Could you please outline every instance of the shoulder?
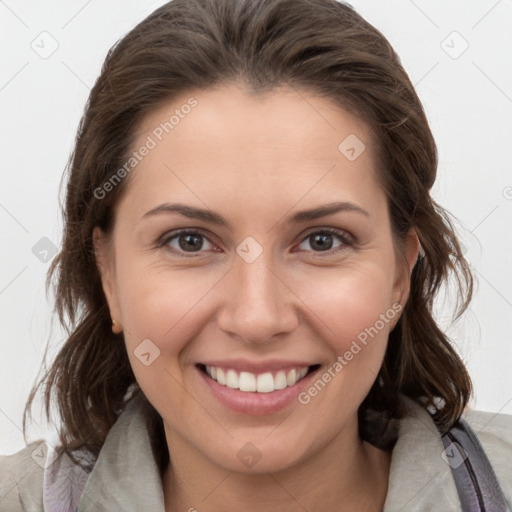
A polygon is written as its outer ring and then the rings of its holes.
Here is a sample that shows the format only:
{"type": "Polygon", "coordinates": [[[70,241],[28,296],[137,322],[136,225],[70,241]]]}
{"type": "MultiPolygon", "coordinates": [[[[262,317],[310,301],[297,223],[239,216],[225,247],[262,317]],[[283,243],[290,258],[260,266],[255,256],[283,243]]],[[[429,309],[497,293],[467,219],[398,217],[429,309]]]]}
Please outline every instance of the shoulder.
{"type": "Polygon", "coordinates": [[[39,440],[30,444],[15,454],[8,456],[0,456],[0,512],[41,512],[43,509],[48,512],[54,512],[64,510],[76,510],[83,489],[94,461],[94,457],[83,449],[74,453],[75,459],[70,458],[61,446],[55,448],[52,442],[39,440]]]}
{"type": "MultiPolygon", "coordinates": [[[[423,405],[405,396],[401,396],[408,412],[400,421],[398,438],[392,453],[388,490],[384,511],[391,512],[402,510],[413,510],[418,511],[437,510],[440,502],[444,503],[443,510],[460,511],[460,502],[452,469],[445,457],[446,450],[440,433],[433,420],[431,415],[423,405]]],[[[478,411],[467,409],[463,416],[475,433],[492,466],[507,501],[512,507],[512,416],[478,411]]]]}
{"type": "Polygon", "coordinates": [[[487,441],[493,439],[496,441],[502,442],[511,447],[512,447],[512,415],[506,414],[488,412],[471,409],[467,409],[463,415],[464,417],[479,436],[485,437],[487,441]]]}
{"type": "Polygon", "coordinates": [[[44,441],[40,440],[29,444],[23,449],[12,455],[0,455],[0,512],[40,512],[43,508],[43,475],[47,457],[48,447],[44,441]]]}
{"type": "Polygon", "coordinates": [[[507,501],[512,504],[512,415],[486,412],[469,409],[464,413],[463,417],[469,424],[476,434],[485,452],[491,463],[501,485],[507,501]]]}

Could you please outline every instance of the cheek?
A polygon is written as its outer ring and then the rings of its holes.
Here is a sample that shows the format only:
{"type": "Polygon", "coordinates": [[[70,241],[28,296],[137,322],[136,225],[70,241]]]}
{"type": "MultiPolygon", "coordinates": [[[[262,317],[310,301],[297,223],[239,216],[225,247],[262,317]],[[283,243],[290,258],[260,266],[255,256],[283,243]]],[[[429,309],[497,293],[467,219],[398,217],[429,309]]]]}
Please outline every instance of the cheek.
{"type": "MultiPolygon", "coordinates": [[[[150,339],[162,349],[177,353],[184,349],[194,334],[194,324],[200,332],[201,325],[200,318],[216,305],[211,303],[218,295],[213,288],[222,288],[222,275],[207,269],[184,269],[179,271],[162,268],[139,268],[132,262],[127,261],[117,268],[120,304],[127,345],[132,351],[145,339],[150,339]]],[[[296,305],[308,319],[309,326],[316,326],[323,339],[332,339],[333,348],[343,350],[350,340],[374,325],[381,315],[391,307],[391,282],[388,274],[373,266],[367,265],[362,267],[331,270],[320,269],[302,274],[300,277],[289,274],[286,279],[300,300],[296,305]]],[[[283,296],[283,300],[293,300],[283,296]]]]}
{"type": "Polygon", "coordinates": [[[365,267],[340,270],[312,279],[305,279],[300,289],[300,295],[310,310],[311,318],[316,317],[315,324],[321,328],[324,339],[329,340],[332,347],[338,354],[347,350],[353,340],[358,338],[363,339],[366,330],[372,328],[378,321],[379,338],[387,338],[390,326],[390,318],[394,318],[395,312],[391,307],[392,285],[389,274],[369,265],[365,267]],[[388,313],[383,326],[380,319],[388,313]]]}
{"type": "Polygon", "coordinates": [[[389,332],[397,311],[392,306],[391,299],[392,283],[388,273],[377,269],[375,265],[365,265],[317,279],[315,287],[310,284],[311,280],[305,281],[300,295],[307,298],[306,303],[312,311],[309,323],[319,329],[319,337],[330,354],[329,361],[308,387],[298,397],[300,403],[309,408],[313,415],[323,415],[326,419],[325,428],[330,430],[332,435],[336,436],[340,426],[346,423],[349,411],[356,411],[378,376],[386,350],[389,332]]]}
{"type": "Polygon", "coordinates": [[[208,305],[209,294],[220,277],[213,276],[211,272],[202,272],[198,270],[183,269],[183,271],[174,271],[164,268],[138,267],[127,262],[118,267],[117,272],[119,287],[119,299],[127,348],[131,356],[143,340],[149,339],[163,352],[170,355],[179,355],[201,326],[197,320],[203,309],[208,305]]]}
{"type": "MultiPolygon", "coordinates": [[[[119,298],[127,350],[134,373],[140,385],[149,392],[167,382],[170,387],[182,383],[182,370],[179,365],[194,339],[198,338],[219,307],[229,307],[229,295],[224,288],[227,284],[222,282],[223,272],[215,272],[207,267],[172,269],[163,265],[143,265],[139,259],[126,257],[119,260],[116,268],[119,298]]],[[[315,268],[295,274],[284,271],[282,276],[294,293],[284,293],[283,297],[304,319],[304,326],[319,343],[319,353],[335,361],[339,355],[350,359],[350,373],[363,367],[368,368],[376,375],[385,350],[390,324],[379,319],[391,308],[391,278],[381,262],[367,261],[341,268],[315,268]]]]}
{"type": "Polygon", "coordinates": [[[129,360],[137,382],[154,406],[162,396],[165,388],[166,408],[171,402],[174,407],[187,407],[183,402],[183,380],[180,365],[180,356],[200,328],[196,315],[202,303],[201,299],[211,287],[204,279],[192,279],[183,272],[166,273],[147,269],[135,273],[132,267],[128,273],[118,272],[121,313],[123,319],[124,337],[129,360]]]}

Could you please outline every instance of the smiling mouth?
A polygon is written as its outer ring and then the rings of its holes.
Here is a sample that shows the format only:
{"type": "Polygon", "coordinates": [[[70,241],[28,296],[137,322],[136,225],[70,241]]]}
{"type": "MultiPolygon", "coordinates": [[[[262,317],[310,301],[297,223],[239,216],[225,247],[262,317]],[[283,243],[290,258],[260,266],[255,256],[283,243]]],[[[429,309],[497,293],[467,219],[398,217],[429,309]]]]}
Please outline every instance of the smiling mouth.
{"type": "Polygon", "coordinates": [[[239,372],[233,369],[224,368],[209,366],[199,363],[196,366],[211,379],[215,381],[222,386],[239,391],[250,393],[269,393],[287,388],[293,386],[308,375],[316,371],[321,366],[319,364],[303,367],[298,367],[287,370],[280,370],[276,372],[266,372],[258,374],[244,371],[239,372]]]}

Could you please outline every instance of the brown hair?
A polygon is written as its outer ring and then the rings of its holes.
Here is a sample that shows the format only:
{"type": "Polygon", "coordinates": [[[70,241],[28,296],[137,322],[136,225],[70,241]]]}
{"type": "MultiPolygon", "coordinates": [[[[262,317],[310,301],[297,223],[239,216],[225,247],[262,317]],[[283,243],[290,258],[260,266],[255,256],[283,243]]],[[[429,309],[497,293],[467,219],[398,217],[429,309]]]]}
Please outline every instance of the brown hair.
{"type": "MultiPolygon", "coordinates": [[[[445,432],[461,415],[473,391],[465,366],[432,316],[433,300],[450,275],[457,277],[459,298],[457,317],[466,309],[472,294],[473,280],[447,213],[433,201],[429,192],[436,177],[437,151],[423,108],[399,59],[385,37],[347,5],[331,0],[174,0],[157,9],[113,46],[92,90],[78,129],[75,148],[69,163],[62,250],[53,261],[48,274],[47,287],[56,273],[56,312],[70,335],[43,378],[34,386],[25,409],[24,424],[37,389],[43,384],[47,417],[54,394],[62,421],[60,439],[68,454],[83,448],[97,456],[109,431],[124,407],[128,387],[135,382],[122,336],[111,333],[111,321],[94,254],[92,232],[96,225],[108,232],[112,229],[114,209],[130,178],[125,178],[101,200],[95,193],[125,163],[139,123],[150,112],[184,91],[241,81],[251,91],[266,91],[282,85],[310,90],[359,116],[372,129],[395,239],[400,242],[411,227],[416,230],[424,253],[412,271],[410,296],[395,329],[391,333],[381,372],[360,408],[360,436],[378,442],[365,425],[366,411],[382,411],[390,420],[404,416],[399,394],[404,394],[426,407],[442,402],[433,416],[440,429],[445,432]]],[[[155,428],[154,446],[162,471],[169,459],[160,416],[149,406],[150,420],[155,428]]]]}

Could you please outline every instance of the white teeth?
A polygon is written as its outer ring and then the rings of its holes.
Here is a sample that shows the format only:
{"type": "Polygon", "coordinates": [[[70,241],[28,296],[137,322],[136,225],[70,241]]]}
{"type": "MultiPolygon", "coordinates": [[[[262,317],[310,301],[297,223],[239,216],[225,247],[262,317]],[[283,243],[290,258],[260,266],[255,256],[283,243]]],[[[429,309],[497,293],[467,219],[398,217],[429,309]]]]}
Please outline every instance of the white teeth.
{"type": "Polygon", "coordinates": [[[226,378],[226,386],[233,389],[238,389],[239,387],[239,381],[237,373],[234,370],[230,369],[227,371],[226,378]]]}
{"type": "Polygon", "coordinates": [[[287,378],[287,382],[288,386],[290,386],[294,384],[297,380],[297,376],[296,371],[297,370],[293,369],[288,373],[287,378]]]}
{"type": "Polygon", "coordinates": [[[239,390],[246,392],[252,392],[256,391],[256,379],[253,373],[246,372],[241,372],[239,378],[239,390]]]}
{"type": "Polygon", "coordinates": [[[293,386],[295,383],[304,378],[308,371],[308,367],[290,369],[287,373],[283,370],[278,371],[274,377],[271,372],[256,375],[252,373],[243,371],[238,374],[235,370],[231,369],[225,370],[221,368],[210,366],[206,366],[206,371],[209,376],[220,384],[228,387],[232,389],[238,389],[244,392],[250,392],[269,393],[274,391],[283,389],[289,386],[293,386]]]}
{"type": "Polygon", "coordinates": [[[275,390],[274,383],[274,379],[271,373],[270,372],[258,375],[257,380],[257,392],[264,393],[271,392],[275,390]]]}
{"type": "Polygon", "coordinates": [[[220,368],[216,368],[216,379],[219,384],[226,385],[226,379],[224,371],[220,368]]]}
{"type": "MultiPolygon", "coordinates": [[[[277,390],[283,389],[287,386],[287,382],[286,373],[282,370],[278,372],[274,378],[274,388],[277,390]]],[[[307,369],[305,369],[306,371],[307,373],[307,369]]]]}

